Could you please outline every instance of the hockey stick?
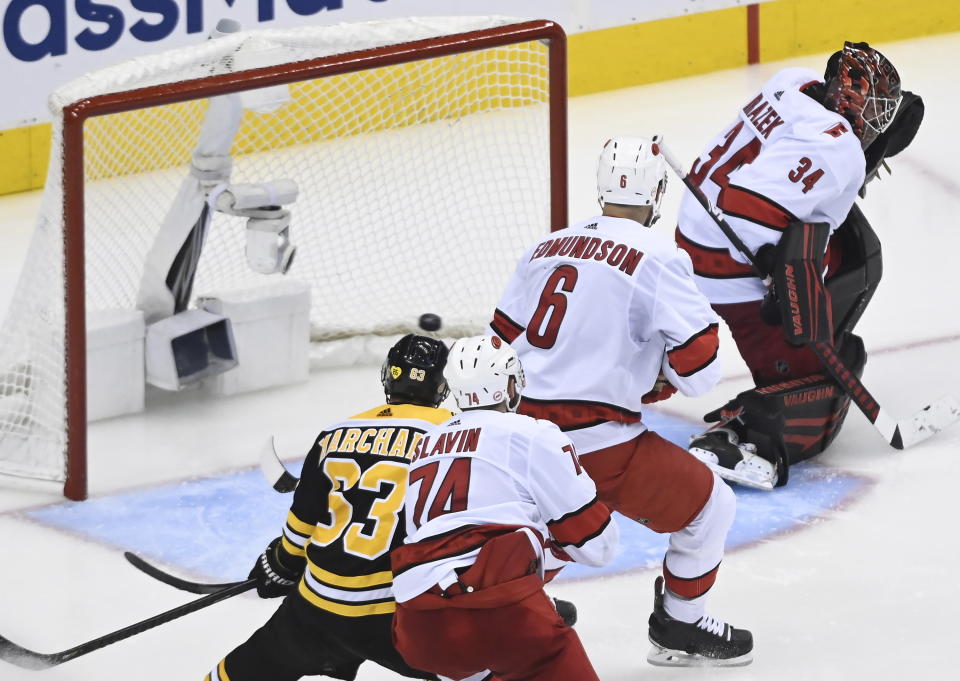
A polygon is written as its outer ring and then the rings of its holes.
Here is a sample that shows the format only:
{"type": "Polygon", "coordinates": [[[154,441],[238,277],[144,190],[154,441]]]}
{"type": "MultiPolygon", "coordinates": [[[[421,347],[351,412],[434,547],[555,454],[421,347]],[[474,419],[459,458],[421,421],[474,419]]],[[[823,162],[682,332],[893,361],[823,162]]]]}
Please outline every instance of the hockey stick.
{"type": "Polygon", "coordinates": [[[269,440],[265,443],[261,451],[259,460],[260,470],[276,492],[287,493],[295,490],[300,479],[287,471],[276,450],[274,437],[272,435],[269,440]]]}
{"type": "Polygon", "coordinates": [[[249,579],[180,606],[61,652],[45,654],[26,649],[0,635],[0,660],[28,670],[41,670],[56,666],[141,633],[165,623],[255,588],[257,579],[249,579]]]}
{"type": "Polygon", "coordinates": [[[243,581],[213,584],[189,581],[175,576],[153,565],[132,552],[124,552],[124,556],[128,562],[136,568],[149,576],[174,588],[196,594],[211,594],[243,583],[243,581]]]}
{"type": "MultiPolygon", "coordinates": [[[[960,404],[952,395],[945,396],[925,407],[907,420],[897,421],[887,414],[854,373],[847,368],[830,343],[816,342],[808,345],[818,357],[827,371],[892,447],[902,449],[912,446],[934,435],[960,419],[960,404]]],[[[762,279],[767,278],[758,265],[755,257],[726,221],[721,211],[711,203],[700,187],[694,184],[675,156],[663,143],[662,138],[656,137],[655,141],[668,164],[721,230],[739,252],[748,259],[756,274],[762,279]]]]}

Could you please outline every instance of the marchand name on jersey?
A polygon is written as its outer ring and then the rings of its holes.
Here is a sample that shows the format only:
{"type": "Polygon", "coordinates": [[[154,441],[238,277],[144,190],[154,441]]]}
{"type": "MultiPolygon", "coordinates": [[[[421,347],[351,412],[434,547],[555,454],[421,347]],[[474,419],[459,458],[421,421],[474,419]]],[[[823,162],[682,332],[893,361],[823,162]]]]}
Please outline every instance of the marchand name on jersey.
{"type": "Polygon", "coordinates": [[[546,257],[566,257],[603,262],[631,276],[644,254],[634,248],[609,240],[604,240],[598,237],[576,236],[568,236],[544,241],[535,250],[530,260],[546,257]]]}
{"type": "Polygon", "coordinates": [[[414,461],[431,456],[442,454],[476,452],[480,434],[480,427],[441,433],[434,443],[430,435],[421,439],[413,455],[414,461]]]}
{"type": "Polygon", "coordinates": [[[322,450],[320,460],[333,453],[350,454],[356,453],[405,458],[410,459],[423,434],[408,427],[383,426],[362,428],[352,427],[340,427],[326,434],[318,443],[322,450]]]}

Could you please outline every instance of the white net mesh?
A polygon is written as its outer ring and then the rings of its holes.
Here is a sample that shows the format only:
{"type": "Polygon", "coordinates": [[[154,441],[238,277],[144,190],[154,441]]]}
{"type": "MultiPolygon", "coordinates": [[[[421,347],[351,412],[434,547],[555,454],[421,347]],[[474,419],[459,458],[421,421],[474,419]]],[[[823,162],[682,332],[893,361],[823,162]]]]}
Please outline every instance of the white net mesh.
{"type": "MultiPolygon", "coordinates": [[[[231,151],[234,183],[293,178],[301,188],[290,225],[297,255],[289,276],[311,283],[313,340],[414,331],[421,312],[439,313],[450,336],[479,332],[487,322],[520,248],[549,229],[550,210],[547,46],[533,41],[289,84],[290,102],[270,113],[245,112],[231,151]]],[[[209,101],[192,101],[90,118],[84,125],[86,310],[134,308],[146,258],[189,166],[209,101]]],[[[21,279],[0,334],[0,472],[63,480],[65,434],[63,201],[60,157],[61,127],[57,120],[44,203],[21,279]]],[[[278,31],[240,33],[89,74],[54,93],[50,104],[57,117],[68,104],[90,97],[504,25],[513,20],[489,17],[390,21],[278,31]]],[[[248,268],[244,254],[244,220],[216,214],[194,280],[193,295],[275,281],[280,275],[258,275],[248,268]]]]}

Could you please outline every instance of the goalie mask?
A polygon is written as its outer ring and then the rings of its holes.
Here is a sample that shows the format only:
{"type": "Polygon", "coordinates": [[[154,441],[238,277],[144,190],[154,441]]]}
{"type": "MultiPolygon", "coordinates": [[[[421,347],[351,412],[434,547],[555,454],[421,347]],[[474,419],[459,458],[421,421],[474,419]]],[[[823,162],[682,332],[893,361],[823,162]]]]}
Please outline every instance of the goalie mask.
{"type": "Polygon", "coordinates": [[[825,74],[826,86],[824,106],[847,119],[860,139],[862,148],[866,149],[894,120],[902,98],[900,77],[892,63],[885,57],[866,43],[846,42],[843,49],[830,57],[825,74]]]}
{"type": "Polygon", "coordinates": [[[652,210],[647,226],[652,225],[659,217],[661,203],[667,186],[667,165],[658,145],[661,136],[655,136],[652,140],[639,137],[618,137],[608,140],[604,146],[599,158],[597,174],[598,201],[602,208],[606,203],[633,206],[650,206],[652,210]]]}
{"type": "Polygon", "coordinates": [[[399,340],[389,351],[381,372],[381,378],[388,403],[406,402],[436,407],[445,399],[449,392],[443,373],[448,354],[447,348],[442,341],[412,334],[408,334],[399,340]]]}
{"type": "Polygon", "coordinates": [[[520,401],[520,397],[525,384],[525,377],[516,351],[499,337],[482,335],[457,340],[451,348],[445,374],[456,403],[462,409],[495,406],[506,401],[508,410],[515,413],[520,401]],[[511,399],[508,389],[512,377],[514,380],[515,394],[511,399]]]}

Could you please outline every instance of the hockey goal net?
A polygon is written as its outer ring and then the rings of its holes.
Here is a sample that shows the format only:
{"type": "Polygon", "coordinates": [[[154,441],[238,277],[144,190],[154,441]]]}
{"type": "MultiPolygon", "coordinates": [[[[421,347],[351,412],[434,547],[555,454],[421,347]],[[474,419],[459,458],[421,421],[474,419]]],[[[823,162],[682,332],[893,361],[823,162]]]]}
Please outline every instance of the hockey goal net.
{"type": "MultiPolygon", "coordinates": [[[[566,223],[565,38],[555,23],[490,16],[401,20],[236,33],[89,74],[52,94],[53,150],[41,211],[22,274],[0,333],[0,474],[65,481],[65,496],[78,500],[86,497],[86,322],[93,310],[135,309],[147,258],[196,153],[201,133],[235,125],[228,143],[232,183],[291,177],[299,185],[299,197],[292,209],[291,236],[298,250],[290,275],[311,285],[311,335],[317,343],[362,335],[414,332],[421,312],[439,313],[448,336],[481,332],[522,247],[539,234],[566,223]],[[262,105],[244,109],[234,123],[211,120],[211,102],[249,91],[262,105]],[[280,90],[284,101],[262,106],[263,99],[280,90]]],[[[283,276],[253,273],[244,258],[244,228],[235,219],[218,213],[211,221],[192,291],[245,286],[283,276]]]]}

